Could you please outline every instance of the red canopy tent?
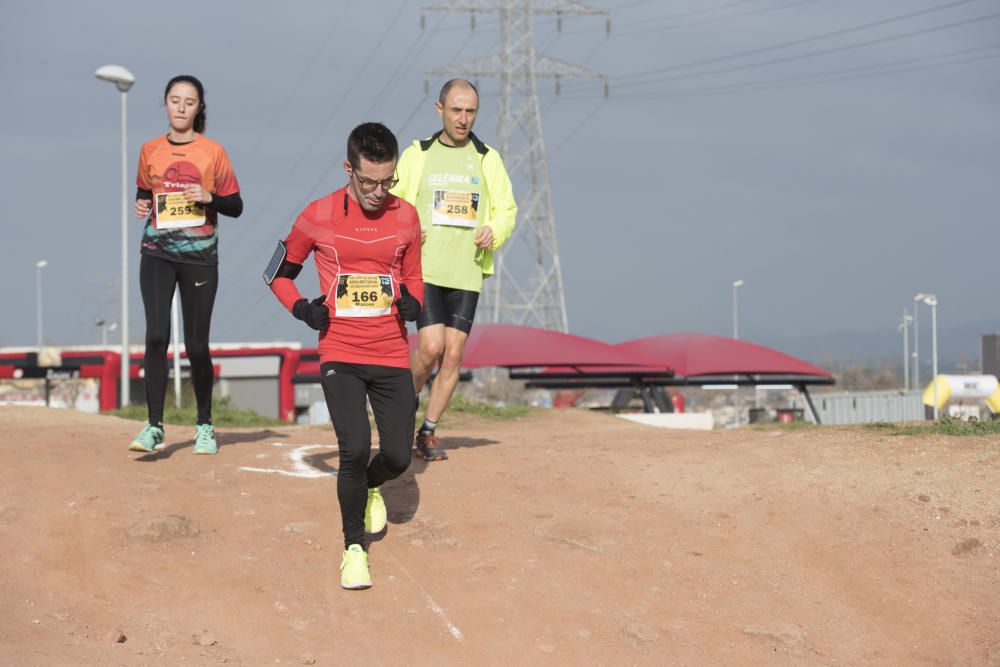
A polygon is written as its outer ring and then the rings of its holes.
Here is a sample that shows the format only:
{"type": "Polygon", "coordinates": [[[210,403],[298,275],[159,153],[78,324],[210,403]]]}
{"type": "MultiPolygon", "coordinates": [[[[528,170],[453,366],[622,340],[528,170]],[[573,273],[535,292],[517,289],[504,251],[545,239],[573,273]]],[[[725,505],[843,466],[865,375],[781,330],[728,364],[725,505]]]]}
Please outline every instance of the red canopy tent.
{"type": "MultiPolygon", "coordinates": [[[[806,378],[833,378],[829,373],[806,362],[776,350],[742,340],[706,334],[681,333],[654,336],[637,339],[616,345],[617,349],[648,358],[672,368],[678,377],[691,378],[720,375],[791,376],[806,378]]],[[[789,383],[786,378],[780,383],[789,383]]]]}
{"type": "Polygon", "coordinates": [[[622,388],[638,386],[647,411],[655,411],[649,399],[649,387],[687,385],[792,385],[802,392],[817,423],[819,417],[808,391],[808,385],[834,384],[834,378],[827,372],[806,362],[776,350],[745,341],[707,334],[681,333],[647,337],[618,344],[615,348],[646,359],[651,363],[668,367],[674,371],[673,377],[666,379],[644,377],[642,371],[633,368],[616,379],[611,377],[618,368],[603,368],[601,377],[591,374],[592,368],[548,367],[541,373],[512,373],[512,377],[529,380],[529,386],[553,389],[587,387],[622,388]]]}
{"type": "MultiPolygon", "coordinates": [[[[609,368],[643,369],[648,371],[662,373],[668,370],[668,366],[654,359],[646,358],[641,352],[629,350],[593,339],[546,329],[510,324],[477,324],[473,329],[466,344],[462,364],[463,368],[501,367],[510,368],[522,368],[560,366],[575,368],[585,367],[596,372],[609,368]]],[[[410,335],[409,342],[412,351],[418,345],[418,336],[410,335]]]]}
{"type": "MultiPolygon", "coordinates": [[[[619,377],[623,372],[640,371],[645,375],[666,379],[674,375],[668,367],[630,351],[600,341],[561,332],[513,324],[476,324],[465,347],[462,365],[463,369],[493,367],[514,368],[542,368],[552,366],[563,366],[572,372],[585,368],[590,376],[600,376],[610,372],[619,377]]],[[[312,350],[303,351],[294,382],[299,383],[319,381],[319,356],[312,350]]],[[[411,351],[418,346],[418,335],[412,334],[408,338],[411,351]]]]}
{"type": "MultiPolygon", "coordinates": [[[[817,421],[818,417],[807,390],[809,384],[832,384],[834,380],[826,371],[779,351],[744,341],[704,334],[674,334],[648,337],[614,345],[576,335],[512,324],[476,324],[465,348],[463,368],[503,367],[509,369],[511,378],[529,380],[529,386],[548,388],[611,387],[638,389],[648,411],[656,410],[650,388],[675,385],[740,384],[745,385],[791,384],[803,392],[817,421]]],[[[304,350],[294,382],[317,382],[319,377],[318,355],[304,350]]],[[[417,348],[418,336],[409,335],[410,350],[417,348]]]]}

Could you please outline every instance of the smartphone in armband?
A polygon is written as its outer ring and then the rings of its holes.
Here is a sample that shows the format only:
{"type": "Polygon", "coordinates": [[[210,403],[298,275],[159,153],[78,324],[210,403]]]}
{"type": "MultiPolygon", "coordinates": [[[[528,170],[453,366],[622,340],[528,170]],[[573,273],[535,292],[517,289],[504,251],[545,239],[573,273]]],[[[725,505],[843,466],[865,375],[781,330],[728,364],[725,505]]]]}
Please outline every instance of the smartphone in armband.
{"type": "Polygon", "coordinates": [[[269,286],[278,275],[285,261],[287,253],[287,247],[284,241],[278,241],[278,245],[263,273],[263,278],[266,284],[269,286]]]}

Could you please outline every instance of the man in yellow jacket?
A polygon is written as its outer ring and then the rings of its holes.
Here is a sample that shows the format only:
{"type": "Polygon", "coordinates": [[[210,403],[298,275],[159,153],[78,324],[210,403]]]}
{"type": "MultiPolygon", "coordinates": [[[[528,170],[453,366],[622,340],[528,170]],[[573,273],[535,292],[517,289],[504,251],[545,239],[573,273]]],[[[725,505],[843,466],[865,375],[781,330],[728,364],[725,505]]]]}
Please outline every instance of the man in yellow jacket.
{"type": "Polygon", "coordinates": [[[444,127],[427,139],[417,140],[402,153],[397,166],[398,183],[392,193],[412,204],[418,210],[423,238],[422,260],[425,295],[423,309],[418,319],[419,347],[410,357],[415,389],[418,395],[438,362],[440,367],[432,386],[425,418],[418,431],[415,444],[417,455],[430,462],[448,458],[434,431],[457,385],[464,348],[470,333],[484,278],[493,274],[493,254],[510,238],[515,226],[517,207],[507,172],[498,151],[480,141],[472,131],[479,107],[479,95],[473,83],[455,78],[444,85],[435,106],[444,127]]]}

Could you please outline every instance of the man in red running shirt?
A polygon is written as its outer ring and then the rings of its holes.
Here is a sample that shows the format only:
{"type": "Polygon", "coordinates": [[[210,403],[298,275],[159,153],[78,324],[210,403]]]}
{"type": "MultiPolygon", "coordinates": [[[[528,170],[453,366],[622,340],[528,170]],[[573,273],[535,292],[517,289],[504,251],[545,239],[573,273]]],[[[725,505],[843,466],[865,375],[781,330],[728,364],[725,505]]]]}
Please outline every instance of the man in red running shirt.
{"type": "Polygon", "coordinates": [[[421,267],[421,234],[417,212],[410,204],[388,193],[396,183],[397,139],[383,124],[367,122],[355,128],[348,137],[345,171],[350,181],[343,188],[312,202],[302,211],[265,272],[265,280],[286,309],[318,332],[322,385],[339,444],[338,494],[346,545],[341,566],[341,585],[348,589],[363,589],[372,586],[364,533],[380,533],[386,527],[386,510],[378,487],[405,471],[410,462],[410,440],[416,420],[405,321],[417,320],[424,292],[421,267]],[[302,297],[294,282],[310,252],[314,257],[322,295],[311,301],[302,297]],[[366,403],[370,401],[379,435],[379,452],[371,460],[371,434],[366,403]]]}

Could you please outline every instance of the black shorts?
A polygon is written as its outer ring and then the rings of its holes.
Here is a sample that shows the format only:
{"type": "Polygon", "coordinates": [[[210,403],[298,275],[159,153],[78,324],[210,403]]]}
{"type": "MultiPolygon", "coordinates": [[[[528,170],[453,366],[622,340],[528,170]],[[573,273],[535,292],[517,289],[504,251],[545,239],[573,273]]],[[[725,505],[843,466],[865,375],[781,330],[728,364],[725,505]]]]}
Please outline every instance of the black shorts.
{"type": "Polygon", "coordinates": [[[471,332],[479,297],[479,292],[437,286],[432,284],[425,283],[424,303],[420,314],[417,320],[417,329],[436,324],[443,324],[447,327],[454,328],[467,334],[471,332]]]}

